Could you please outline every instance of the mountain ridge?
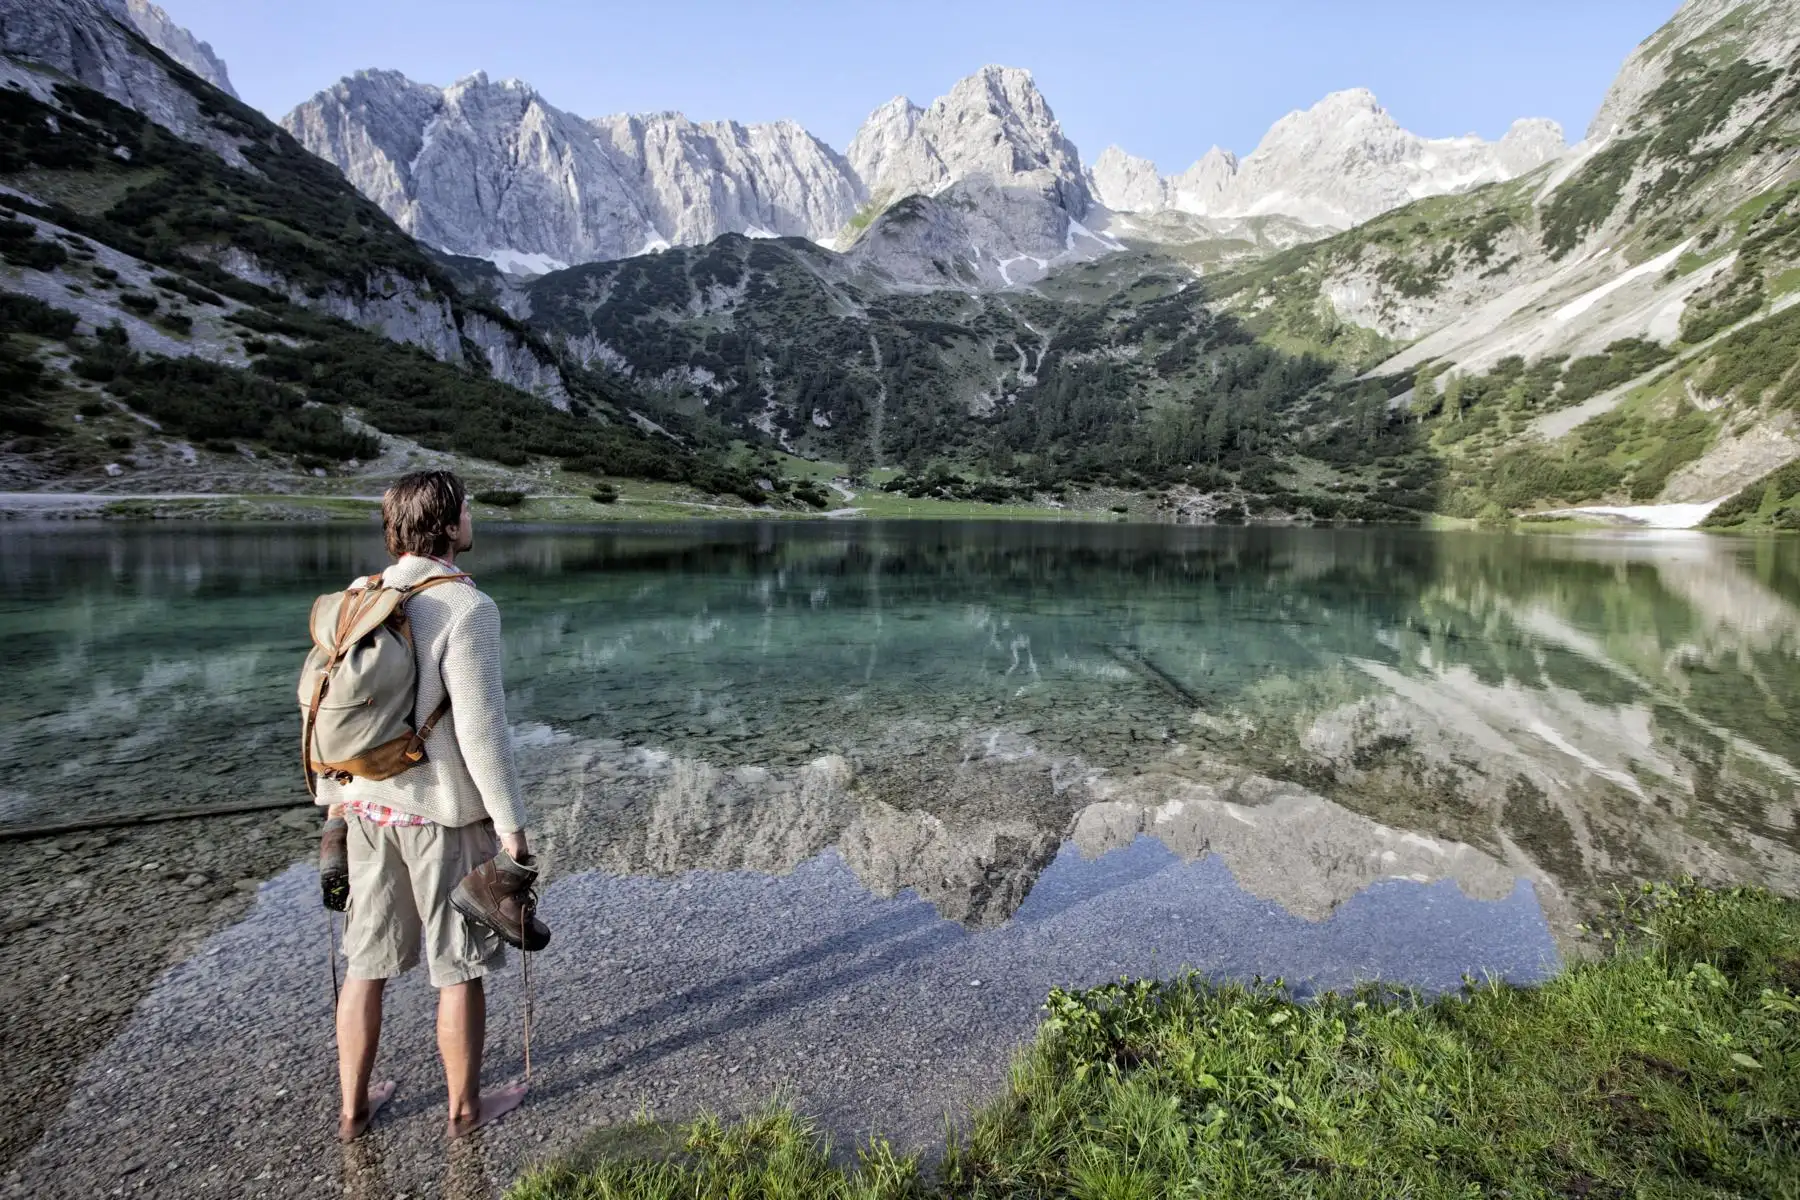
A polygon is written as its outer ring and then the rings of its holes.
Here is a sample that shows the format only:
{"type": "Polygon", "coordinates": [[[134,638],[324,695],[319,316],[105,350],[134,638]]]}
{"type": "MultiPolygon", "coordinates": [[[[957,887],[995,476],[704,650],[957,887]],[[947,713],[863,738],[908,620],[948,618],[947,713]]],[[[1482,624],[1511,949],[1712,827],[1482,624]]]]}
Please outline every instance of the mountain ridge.
{"type": "Polygon", "coordinates": [[[1181,174],[1163,177],[1149,160],[1133,157],[1115,144],[1089,169],[1104,203],[1118,211],[1154,212],[1169,208],[1204,216],[1235,217],[1281,214],[1332,230],[1350,227],[1413,200],[1513,178],[1561,155],[1567,148],[1560,125],[1544,118],[1520,118],[1499,141],[1487,142],[1473,135],[1428,139],[1404,130],[1368,89],[1355,88],[1332,93],[1307,109],[1293,111],[1276,121],[1248,157],[1241,158],[1215,147],[1181,174]]]}
{"type": "Polygon", "coordinates": [[[1112,211],[1170,211],[1222,218],[1280,215],[1322,228],[1339,228],[1417,197],[1517,175],[1565,149],[1554,123],[1522,120],[1501,142],[1419,138],[1400,129],[1365,90],[1337,93],[1276,123],[1256,152],[1243,159],[1215,148],[1179,175],[1118,189],[1111,173],[1123,151],[1085,165],[1028,70],[992,65],[976,70],[924,107],[900,95],[873,109],[842,154],[789,121],[747,126],[728,121],[694,123],[667,113],[582,118],[556,108],[525,84],[492,85],[478,73],[441,90],[386,71],[364,71],[340,81],[290,112],[281,123],[410,231],[447,251],[530,272],[709,241],[723,233],[796,236],[854,254],[890,206],[915,195],[933,201],[899,215],[907,236],[878,240],[862,253],[903,284],[1001,288],[1033,281],[1055,261],[1075,261],[1116,248],[1105,235],[1112,211]],[[461,121],[440,148],[423,135],[442,115],[441,97],[476,100],[491,87],[536,98],[529,111],[461,121]],[[628,153],[616,134],[596,151],[579,144],[584,129],[656,131],[670,147],[661,156],[628,153]],[[674,122],[702,131],[747,130],[738,151],[702,153],[664,132],[674,122]],[[1341,178],[1316,164],[1322,159],[1362,174],[1346,208],[1341,178]],[[743,195],[781,198],[773,207],[746,209],[729,201],[743,195]],[[453,178],[432,173],[434,156],[458,164],[453,178]],[[773,147],[804,147],[806,153],[765,156],[758,139],[773,147]],[[509,209],[502,192],[530,198],[509,209]],[[397,140],[414,152],[408,157],[389,148],[397,140]]]}

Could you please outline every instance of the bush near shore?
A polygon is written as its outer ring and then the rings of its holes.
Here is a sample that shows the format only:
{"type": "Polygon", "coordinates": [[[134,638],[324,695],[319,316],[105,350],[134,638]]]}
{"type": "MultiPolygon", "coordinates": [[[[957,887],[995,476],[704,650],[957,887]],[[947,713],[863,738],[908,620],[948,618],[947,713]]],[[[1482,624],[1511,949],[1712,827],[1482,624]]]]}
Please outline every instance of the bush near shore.
{"type": "Polygon", "coordinates": [[[1800,903],[1748,888],[1714,892],[1686,882],[1626,897],[1598,939],[1608,950],[1531,989],[1484,982],[1438,1000],[1373,990],[1296,1004],[1276,986],[1215,985],[1195,976],[1052,993],[1036,1043],[1016,1061],[1006,1093],[977,1112],[931,1169],[875,1141],[847,1167],[807,1122],[779,1104],[736,1122],[707,1117],[680,1128],[647,1124],[597,1135],[596,1152],[531,1173],[512,1187],[508,1200],[1029,1197],[1129,1200],[1158,1197],[1800,1197],[1800,903]]]}

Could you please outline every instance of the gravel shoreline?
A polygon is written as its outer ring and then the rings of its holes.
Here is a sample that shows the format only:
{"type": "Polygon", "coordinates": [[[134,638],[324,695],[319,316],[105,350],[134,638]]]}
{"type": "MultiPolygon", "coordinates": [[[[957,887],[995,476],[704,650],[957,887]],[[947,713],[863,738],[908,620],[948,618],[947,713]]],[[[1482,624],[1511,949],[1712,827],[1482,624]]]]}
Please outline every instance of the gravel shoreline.
{"type": "Polygon", "coordinates": [[[251,909],[259,882],[313,851],[317,816],[308,808],[290,812],[192,820],[0,843],[0,932],[6,940],[5,971],[0,973],[0,1040],[8,1048],[5,1087],[0,1090],[0,1172],[11,1166],[63,1109],[79,1067],[119,1033],[162,972],[190,957],[206,938],[239,920],[251,909]]]}
{"type": "MultiPolygon", "coordinates": [[[[442,1089],[431,1032],[431,989],[417,972],[391,987],[379,1073],[401,1080],[396,1100],[365,1141],[345,1152],[332,1139],[335,1087],[323,926],[312,868],[295,865],[261,886],[249,912],[193,947],[193,955],[112,1002],[125,1010],[70,1051],[87,1057],[75,1078],[40,1094],[49,1126],[0,1184],[5,1196],[495,1196],[528,1165],[578,1149],[593,1131],[646,1112],[662,1120],[749,1110],[782,1091],[842,1143],[876,1131],[907,1149],[939,1145],[944,1124],[1000,1087],[1013,1049],[1033,1033],[1047,988],[1167,970],[1180,962],[1239,977],[1285,970],[1304,986],[1325,987],[1372,975],[1454,987],[1458,971],[1483,965],[1526,977],[1541,971],[1555,946],[1529,885],[1503,901],[1472,901],[1451,884],[1377,883],[1321,922],[1303,920],[1242,891],[1218,857],[1188,862],[1149,839],[1090,863],[1066,846],[1009,923],[976,933],[908,893],[881,900],[829,849],[781,876],[747,871],[691,871],[667,880],[586,871],[551,882],[543,902],[558,937],[533,964],[538,987],[533,1096],[516,1116],[464,1143],[444,1146],[442,1089]]],[[[517,957],[492,984],[487,1079],[500,1081],[521,1069],[517,957]]]]}

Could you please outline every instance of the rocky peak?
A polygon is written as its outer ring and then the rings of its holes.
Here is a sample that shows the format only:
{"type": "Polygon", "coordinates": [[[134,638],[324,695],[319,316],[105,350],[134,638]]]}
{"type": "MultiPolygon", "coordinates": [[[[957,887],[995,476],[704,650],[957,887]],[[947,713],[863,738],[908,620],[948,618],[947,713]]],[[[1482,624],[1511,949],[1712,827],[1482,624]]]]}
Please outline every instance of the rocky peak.
{"type": "Polygon", "coordinates": [[[1157,172],[1155,163],[1150,160],[1130,155],[1114,144],[1103,151],[1088,172],[1088,181],[1095,198],[1110,209],[1123,212],[1155,212],[1168,206],[1167,186],[1157,172]]]}
{"type": "Polygon", "coordinates": [[[433,86],[416,83],[395,70],[363,70],[338,82],[286,116],[282,123],[309,151],[337,165],[357,187],[411,233],[417,216],[410,212],[413,169],[423,149],[425,130],[445,106],[444,92],[433,86]]]}
{"type": "Polygon", "coordinates": [[[237,94],[230,81],[225,62],[218,58],[209,44],[195,39],[189,31],[173,22],[164,9],[146,0],[126,0],[124,11],[129,21],[151,44],[206,81],[236,98],[237,94]]]}
{"type": "Polygon", "coordinates": [[[873,190],[873,182],[890,173],[890,166],[911,142],[925,110],[914,104],[906,96],[896,96],[870,114],[850,143],[845,156],[859,179],[873,190]]]}
{"type": "Polygon", "coordinates": [[[1559,122],[1546,118],[1521,118],[1512,124],[1496,145],[1495,152],[1499,162],[1513,175],[1522,174],[1564,153],[1568,148],[1565,132],[1559,122]]]}
{"type": "MultiPolygon", "coordinates": [[[[1491,143],[1473,135],[1428,140],[1404,129],[1368,89],[1358,88],[1332,93],[1308,109],[1293,111],[1273,124],[1253,153],[1241,160],[1216,147],[1187,171],[1162,181],[1163,206],[1202,216],[1233,218],[1282,214],[1316,226],[1343,229],[1410,201],[1515,177],[1548,161],[1566,150],[1561,127],[1551,120],[1519,120],[1500,141],[1491,143]]],[[[1126,161],[1141,162],[1120,154],[1105,177],[1109,191],[1124,195],[1126,161]]],[[[1131,198],[1139,204],[1155,198],[1155,191],[1138,177],[1131,198]]]]}
{"type": "Polygon", "coordinates": [[[981,176],[1003,185],[1017,182],[1057,197],[1077,219],[1086,211],[1087,188],[1078,152],[1066,136],[1028,70],[990,65],[956,83],[950,91],[923,110],[902,96],[875,110],[853,141],[847,157],[869,193],[895,199],[912,194],[934,194],[955,181],[981,176]]]}
{"type": "Polygon", "coordinates": [[[221,130],[203,113],[195,96],[170,73],[163,61],[142,52],[147,37],[138,31],[125,0],[0,0],[0,53],[42,64],[135,110],[182,137],[211,149],[235,166],[245,163],[237,137],[221,130]]]}
{"type": "Polygon", "coordinates": [[[1334,158],[1380,154],[1410,136],[1367,89],[1356,88],[1329,94],[1310,108],[1292,112],[1275,122],[1243,165],[1280,161],[1282,166],[1295,165],[1300,158],[1321,153],[1334,158]]]}
{"type": "Polygon", "coordinates": [[[1063,173],[1079,170],[1079,155],[1065,135],[1029,71],[1015,68],[989,66],[962,80],[928,109],[922,121],[938,126],[941,138],[953,131],[966,135],[953,168],[961,165],[998,172],[1018,172],[1043,168],[1063,173]],[[989,156],[980,142],[981,134],[1000,134],[993,145],[1005,148],[1003,155],[989,156]]]}
{"type": "Polygon", "coordinates": [[[1238,169],[1239,161],[1236,155],[1215,145],[1186,171],[1168,179],[1169,206],[1182,211],[1202,215],[1217,211],[1229,186],[1238,169]]]}

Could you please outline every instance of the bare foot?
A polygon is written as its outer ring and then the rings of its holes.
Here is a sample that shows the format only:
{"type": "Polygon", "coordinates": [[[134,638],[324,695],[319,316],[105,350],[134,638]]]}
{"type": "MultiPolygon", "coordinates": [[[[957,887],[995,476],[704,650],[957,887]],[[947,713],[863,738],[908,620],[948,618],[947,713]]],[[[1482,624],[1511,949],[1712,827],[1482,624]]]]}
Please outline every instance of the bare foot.
{"type": "Polygon", "coordinates": [[[392,1079],[372,1085],[369,1089],[364,1111],[359,1114],[340,1116],[338,1134],[340,1142],[348,1143],[353,1141],[366,1131],[375,1116],[394,1094],[396,1083],[392,1079]]]}
{"type": "Polygon", "coordinates": [[[448,1134],[451,1139],[463,1137],[488,1124],[495,1122],[518,1107],[526,1097],[527,1089],[524,1084],[512,1084],[480,1095],[478,1099],[478,1111],[474,1115],[458,1119],[453,1113],[449,1125],[448,1134]]]}

